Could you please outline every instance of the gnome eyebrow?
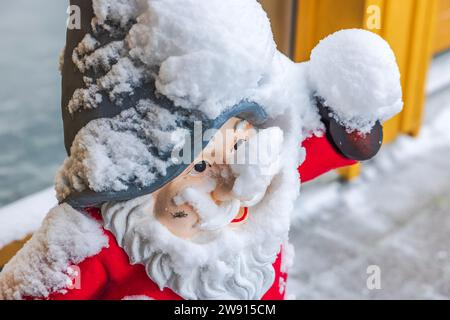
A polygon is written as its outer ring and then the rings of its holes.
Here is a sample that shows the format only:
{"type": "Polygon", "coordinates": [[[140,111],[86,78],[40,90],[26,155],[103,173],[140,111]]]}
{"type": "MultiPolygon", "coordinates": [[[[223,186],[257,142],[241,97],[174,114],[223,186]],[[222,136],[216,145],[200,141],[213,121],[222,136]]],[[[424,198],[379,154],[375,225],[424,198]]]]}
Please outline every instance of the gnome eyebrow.
{"type": "Polygon", "coordinates": [[[185,218],[189,215],[188,214],[182,211],[177,211],[179,212],[172,213],[172,217],[175,219],[180,218],[185,218]]]}

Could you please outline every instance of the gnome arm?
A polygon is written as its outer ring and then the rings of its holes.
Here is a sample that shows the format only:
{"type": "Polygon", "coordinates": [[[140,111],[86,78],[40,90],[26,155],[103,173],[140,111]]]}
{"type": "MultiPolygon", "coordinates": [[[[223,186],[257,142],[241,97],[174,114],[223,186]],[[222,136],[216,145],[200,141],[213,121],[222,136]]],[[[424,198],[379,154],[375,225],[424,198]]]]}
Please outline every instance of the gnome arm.
{"type": "Polygon", "coordinates": [[[326,136],[321,137],[313,136],[303,142],[302,146],[306,151],[306,158],[302,165],[298,169],[302,183],[305,183],[314,179],[332,170],[356,164],[357,161],[349,159],[337,152],[326,136]]]}

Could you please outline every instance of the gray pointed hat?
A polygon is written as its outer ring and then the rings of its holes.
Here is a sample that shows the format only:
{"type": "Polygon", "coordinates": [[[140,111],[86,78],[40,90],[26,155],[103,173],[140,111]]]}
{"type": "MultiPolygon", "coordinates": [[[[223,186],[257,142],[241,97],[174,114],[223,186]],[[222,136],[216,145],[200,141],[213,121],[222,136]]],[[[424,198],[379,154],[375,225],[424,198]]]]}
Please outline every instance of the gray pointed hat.
{"type": "Polygon", "coordinates": [[[218,117],[211,118],[201,111],[177,106],[169,99],[157,92],[152,71],[143,67],[140,62],[130,56],[124,40],[135,21],[112,20],[102,24],[96,23],[92,0],[70,0],[71,5],[79,8],[80,28],[68,28],[62,68],[62,110],[65,144],[68,155],[56,178],[56,187],[58,200],[79,208],[99,205],[108,201],[123,201],[154,192],[181,174],[191,164],[174,157],[181,150],[190,149],[190,161],[194,160],[209,141],[201,139],[201,148],[195,148],[196,136],[210,129],[218,129],[232,117],[238,117],[259,125],[266,121],[267,115],[263,108],[257,104],[247,100],[225,109],[218,117]],[[195,131],[200,123],[200,130],[195,131]]]}

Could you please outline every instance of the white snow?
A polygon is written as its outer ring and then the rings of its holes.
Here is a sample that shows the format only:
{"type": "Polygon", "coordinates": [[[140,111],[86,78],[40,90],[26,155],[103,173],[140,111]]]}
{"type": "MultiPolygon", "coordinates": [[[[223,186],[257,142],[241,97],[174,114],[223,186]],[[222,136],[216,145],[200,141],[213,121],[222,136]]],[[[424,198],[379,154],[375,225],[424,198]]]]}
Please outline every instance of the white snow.
{"type": "Polygon", "coordinates": [[[84,63],[82,63],[81,58],[86,55],[91,53],[95,50],[100,46],[100,44],[92,35],[88,34],[86,34],[82,40],[73,51],[72,58],[73,61],[78,67],[81,71],[84,71],[85,69],[84,63]]]}
{"type": "Polygon", "coordinates": [[[27,297],[40,298],[46,298],[51,294],[65,289],[70,282],[69,271],[70,265],[78,264],[85,259],[100,252],[102,248],[108,246],[108,238],[104,235],[100,223],[65,204],[52,209],[44,221],[43,225],[26,244],[22,250],[6,265],[0,275],[0,299],[22,299],[27,297]]]}
{"type": "Polygon", "coordinates": [[[88,35],[73,52],[73,60],[81,72],[91,69],[102,69],[108,73],[99,77],[95,82],[88,78],[83,94],[77,91],[70,103],[69,109],[72,113],[82,108],[95,108],[99,102],[93,98],[101,90],[107,91],[114,102],[121,93],[131,93],[133,89],[141,85],[143,78],[153,77],[158,91],[175,102],[179,106],[201,110],[212,118],[217,117],[226,109],[250,97],[253,91],[258,88],[270,69],[276,49],[269,21],[260,4],[254,0],[213,0],[200,2],[193,0],[173,0],[153,1],[145,0],[123,1],[104,1],[96,0],[94,4],[95,18],[93,23],[113,32],[117,23],[124,29],[128,24],[133,26],[122,43],[114,42],[98,50],[96,36],[88,35]]]}
{"type": "MultiPolygon", "coordinates": [[[[302,134],[298,138],[300,142],[313,134],[319,135],[323,132],[324,128],[319,114],[314,106],[312,93],[309,87],[307,76],[308,74],[309,62],[303,63],[295,63],[285,56],[278,52],[274,57],[269,75],[261,82],[261,86],[254,94],[251,99],[263,106],[272,119],[276,119],[285,116],[289,110],[295,110],[299,114],[294,116],[299,118],[302,134]]],[[[269,122],[269,126],[274,124],[269,122]]]]}
{"type": "Polygon", "coordinates": [[[107,22],[118,23],[123,27],[138,16],[139,10],[139,5],[143,1],[135,0],[93,0],[93,7],[96,18],[95,22],[107,28],[108,26],[107,22]]]}
{"type": "Polygon", "coordinates": [[[112,101],[116,101],[117,97],[124,93],[132,93],[134,88],[136,88],[140,86],[147,72],[145,68],[136,66],[129,58],[125,57],[125,58],[120,59],[117,63],[112,66],[110,71],[103,77],[97,80],[97,83],[100,87],[102,89],[109,93],[110,98],[112,101]]]}
{"type": "Polygon", "coordinates": [[[19,201],[3,207],[0,210],[0,250],[5,246],[15,241],[21,240],[35,232],[40,226],[49,209],[56,204],[55,192],[53,188],[50,188],[22,199],[19,201]]]}
{"type": "Polygon", "coordinates": [[[142,1],[144,9],[129,34],[128,41],[131,56],[139,60],[149,68],[159,67],[159,72],[156,77],[157,90],[182,107],[199,109],[213,118],[217,117],[222,111],[248,97],[252,90],[256,89],[270,67],[276,49],[270,25],[266,14],[256,0],[229,0],[225,2],[221,0],[198,1],[194,0],[166,0],[162,1],[142,1]]]}
{"type": "Polygon", "coordinates": [[[124,41],[114,41],[105,46],[97,49],[98,44],[97,40],[93,39],[89,34],[83,38],[89,40],[83,40],[74,51],[72,59],[74,63],[83,74],[87,70],[96,69],[100,67],[105,71],[109,71],[111,67],[111,62],[115,61],[116,62],[122,57],[125,51],[124,45],[124,41]]]}
{"type": "Polygon", "coordinates": [[[339,31],[325,38],[312,52],[309,70],[310,74],[311,86],[318,96],[324,99],[326,106],[330,107],[335,117],[351,131],[358,130],[365,133],[370,131],[376,121],[384,122],[402,110],[403,104],[399,70],[394,53],[386,41],[379,36],[371,32],[358,29],[339,31]]]}
{"type": "Polygon", "coordinates": [[[107,47],[99,49],[89,56],[77,59],[77,64],[79,68],[103,68],[107,73],[103,76],[95,80],[86,76],[83,78],[87,88],[80,88],[76,89],[71,100],[69,101],[68,108],[71,113],[73,113],[81,108],[88,109],[96,108],[102,101],[101,91],[108,93],[110,100],[121,106],[122,102],[122,94],[127,93],[133,95],[133,90],[141,85],[148,74],[148,70],[142,66],[138,66],[127,57],[120,58],[115,64],[111,65],[109,63],[122,55],[121,52],[124,48],[117,42],[107,47]]]}
{"type": "Polygon", "coordinates": [[[99,92],[99,88],[96,84],[87,88],[80,88],[75,90],[73,95],[67,107],[70,113],[73,113],[77,111],[81,108],[88,109],[92,109],[97,107],[103,100],[101,95],[99,92]]]}
{"type": "Polygon", "coordinates": [[[66,159],[56,178],[57,199],[62,200],[73,191],[82,191],[89,189],[99,192],[108,190],[117,191],[127,190],[129,184],[134,183],[143,187],[151,185],[160,175],[165,175],[167,167],[172,164],[171,160],[162,161],[158,155],[154,155],[150,148],[155,147],[161,152],[168,151],[167,147],[182,145],[186,136],[179,131],[184,132],[182,128],[177,128],[176,120],[181,118],[175,114],[171,114],[165,109],[158,107],[150,101],[142,100],[136,107],[124,111],[117,117],[110,119],[99,119],[91,122],[79,132],[71,148],[71,156],[66,159]]]}

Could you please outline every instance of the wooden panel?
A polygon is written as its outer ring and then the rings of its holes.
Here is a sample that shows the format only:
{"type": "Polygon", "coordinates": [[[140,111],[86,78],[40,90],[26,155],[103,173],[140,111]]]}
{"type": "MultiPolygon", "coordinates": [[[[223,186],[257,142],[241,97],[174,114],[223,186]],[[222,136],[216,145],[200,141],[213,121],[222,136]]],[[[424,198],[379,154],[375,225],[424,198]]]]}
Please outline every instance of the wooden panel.
{"type": "Polygon", "coordinates": [[[299,0],[298,13],[297,12],[298,20],[296,31],[296,39],[294,55],[295,61],[300,62],[309,60],[311,51],[318,43],[322,39],[328,35],[342,29],[353,28],[361,28],[364,16],[364,2],[360,0],[299,0]]]}
{"type": "Polygon", "coordinates": [[[317,27],[316,29],[318,12],[317,8],[319,1],[303,0],[299,0],[298,10],[297,15],[297,24],[295,32],[296,40],[295,38],[294,60],[297,62],[301,62],[309,60],[310,55],[311,51],[314,47],[317,41],[317,27]]]}
{"type": "Polygon", "coordinates": [[[437,25],[437,29],[433,51],[438,52],[450,49],[450,0],[439,0],[438,7],[437,25]]]}
{"type": "Polygon", "coordinates": [[[30,238],[32,236],[29,236],[23,240],[14,242],[8,245],[2,249],[0,251],[0,268],[1,268],[17,253],[30,238]]]}
{"type": "Polygon", "coordinates": [[[292,26],[293,12],[292,12],[294,0],[284,0],[280,1],[268,0],[261,0],[259,1],[267,13],[271,21],[274,37],[278,46],[278,49],[288,56],[290,55],[292,38],[292,26]]]}
{"type": "Polygon", "coordinates": [[[406,77],[406,84],[404,88],[405,93],[404,97],[405,107],[402,113],[401,132],[415,136],[419,134],[423,118],[425,99],[425,88],[428,71],[432,59],[433,51],[433,45],[436,28],[438,0],[415,0],[416,4],[414,14],[413,24],[411,25],[410,36],[409,58],[406,77]]]}
{"type": "Polygon", "coordinates": [[[364,15],[364,1],[358,0],[320,0],[318,7],[318,28],[317,37],[314,46],[323,38],[330,34],[342,29],[355,28],[361,28],[362,26],[364,15]]]}

